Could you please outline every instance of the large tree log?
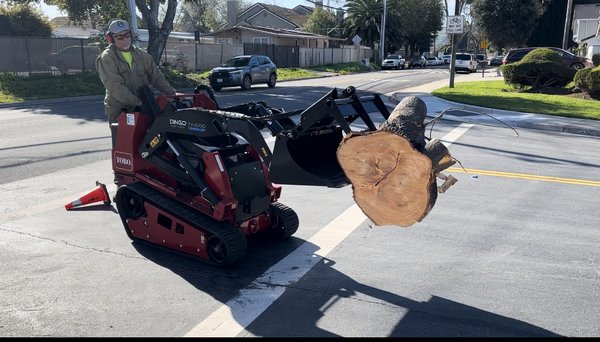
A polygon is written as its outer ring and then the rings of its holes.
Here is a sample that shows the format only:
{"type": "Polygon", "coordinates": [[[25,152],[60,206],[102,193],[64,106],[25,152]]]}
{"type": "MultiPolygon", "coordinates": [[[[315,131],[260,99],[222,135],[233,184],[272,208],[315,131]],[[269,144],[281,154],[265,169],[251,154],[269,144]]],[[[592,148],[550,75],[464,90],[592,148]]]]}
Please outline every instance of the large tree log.
{"type": "Polygon", "coordinates": [[[438,192],[436,180],[436,174],[455,163],[446,147],[437,138],[425,143],[425,130],[424,121],[427,111],[425,103],[419,97],[411,96],[403,99],[395,108],[389,117],[376,132],[368,132],[352,133],[344,137],[337,151],[338,162],[352,184],[355,201],[366,215],[377,225],[396,225],[406,227],[420,221],[429,213],[436,201],[438,192]]]}

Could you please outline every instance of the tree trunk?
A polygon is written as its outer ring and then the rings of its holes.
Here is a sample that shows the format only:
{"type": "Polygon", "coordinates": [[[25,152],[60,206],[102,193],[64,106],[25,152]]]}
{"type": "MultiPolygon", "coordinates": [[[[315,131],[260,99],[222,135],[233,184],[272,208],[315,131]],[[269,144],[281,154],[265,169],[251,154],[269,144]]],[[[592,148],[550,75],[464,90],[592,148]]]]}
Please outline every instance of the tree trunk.
{"type": "Polygon", "coordinates": [[[357,204],[375,225],[395,225],[407,227],[419,222],[430,212],[436,201],[438,191],[436,177],[443,170],[455,163],[445,145],[435,138],[425,144],[425,129],[424,122],[427,112],[426,104],[419,97],[411,96],[403,99],[396,107],[389,117],[377,131],[371,132],[352,133],[344,137],[337,151],[338,162],[352,184],[354,198],[357,204]]]}

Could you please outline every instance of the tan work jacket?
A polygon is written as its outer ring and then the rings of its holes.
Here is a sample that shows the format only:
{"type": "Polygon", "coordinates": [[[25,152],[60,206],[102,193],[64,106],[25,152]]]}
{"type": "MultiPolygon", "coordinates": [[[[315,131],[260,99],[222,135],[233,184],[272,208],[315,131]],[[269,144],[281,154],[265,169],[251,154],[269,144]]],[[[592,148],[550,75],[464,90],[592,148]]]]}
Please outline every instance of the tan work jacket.
{"type": "Polygon", "coordinates": [[[145,51],[133,45],[131,49],[132,55],[132,63],[131,68],[114,45],[110,44],[96,59],[96,66],[100,79],[105,87],[106,91],[104,100],[105,112],[109,120],[109,124],[117,121],[118,116],[124,108],[127,111],[132,111],[138,103],[140,99],[138,95],[139,88],[144,85],[150,85],[159,91],[164,94],[171,95],[175,94],[176,90],[170,85],[155,63],[151,55],[145,51]]]}

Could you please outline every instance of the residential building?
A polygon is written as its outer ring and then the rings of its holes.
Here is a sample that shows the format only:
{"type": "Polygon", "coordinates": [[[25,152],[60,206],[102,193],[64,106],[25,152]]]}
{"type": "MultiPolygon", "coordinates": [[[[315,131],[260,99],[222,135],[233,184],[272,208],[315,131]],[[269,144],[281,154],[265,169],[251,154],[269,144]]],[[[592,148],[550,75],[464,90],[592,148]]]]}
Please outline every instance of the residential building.
{"type": "Polygon", "coordinates": [[[585,56],[591,59],[592,55],[596,54],[600,54],[600,37],[599,33],[600,15],[600,4],[586,4],[582,5],[575,5],[573,11],[573,20],[572,25],[573,37],[573,41],[577,43],[585,52],[585,56]]]}
{"type": "MultiPolygon", "coordinates": [[[[314,48],[321,48],[338,47],[346,40],[302,31],[302,28],[307,21],[314,9],[300,4],[292,9],[261,3],[255,3],[243,11],[239,11],[239,0],[228,0],[227,5],[227,24],[219,31],[205,34],[214,37],[215,43],[232,44],[241,44],[246,43],[284,45],[314,48]]],[[[343,18],[343,12],[340,8],[337,12],[338,18],[343,18]]],[[[322,6],[322,2],[316,4],[314,8],[322,6]]]]}

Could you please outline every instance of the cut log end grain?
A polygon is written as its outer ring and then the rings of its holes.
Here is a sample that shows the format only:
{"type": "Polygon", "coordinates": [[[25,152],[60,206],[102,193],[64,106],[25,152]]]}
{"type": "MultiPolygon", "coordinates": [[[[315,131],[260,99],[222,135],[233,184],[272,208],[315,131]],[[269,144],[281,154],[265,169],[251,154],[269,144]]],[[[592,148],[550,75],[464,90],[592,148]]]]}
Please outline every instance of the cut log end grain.
{"type": "Polygon", "coordinates": [[[382,131],[354,133],[345,137],[337,151],[338,162],[352,184],[355,201],[367,216],[377,225],[397,225],[406,227],[420,221],[430,210],[430,192],[432,177],[432,163],[430,159],[413,148],[408,140],[394,133],[382,131]]]}
{"type": "Polygon", "coordinates": [[[436,202],[438,192],[436,177],[440,172],[455,163],[447,148],[441,141],[434,139],[425,144],[425,128],[423,122],[427,113],[426,104],[417,96],[409,96],[402,100],[378,130],[358,133],[354,132],[344,137],[337,151],[337,159],[347,178],[352,184],[354,199],[365,214],[375,225],[393,225],[407,227],[421,221],[430,211],[436,202]]]}

